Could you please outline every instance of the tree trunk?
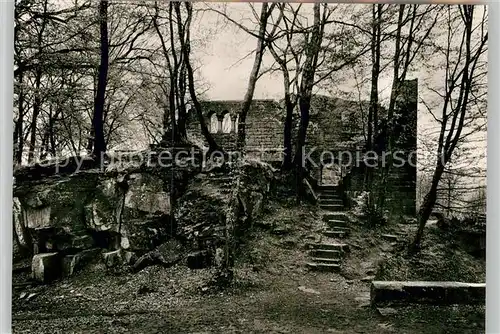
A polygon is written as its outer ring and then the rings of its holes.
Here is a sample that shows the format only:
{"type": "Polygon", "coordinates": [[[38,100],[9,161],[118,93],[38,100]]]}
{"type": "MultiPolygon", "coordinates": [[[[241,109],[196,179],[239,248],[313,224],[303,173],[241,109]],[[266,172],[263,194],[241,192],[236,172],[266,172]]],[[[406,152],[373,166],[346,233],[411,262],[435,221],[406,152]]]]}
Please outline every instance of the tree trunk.
{"type": "Polygon", "coordinates": [[[17,121],[15,122],[14,135],[14,143],[15,147],[14,154],[14,160],[19,166],[22,162],[22,155],[24,147],[23,122],[24,124],[24,94],[23,79],[24,77],[23,72],[20,72],[18,81],[19,85],[18,110],[19,115],[17,121]]]}
{"type": "Polygon", "coordinates": [[[194,76],[193,70],[190,61],[190,28],[192,13],[192,3],[186,2],[185,4],[188,15],[186,26],[186,35],[185,40],[181,40],[181,47],[183,51],[184,56],[184,60],[186,68],[188,81],[188,87],[189,91],[197,116],[201,129],[203,135],[207,141],[209,146],[209,153],[216,151],[222,151],[211,134],[206,124],[203,114],[202,107],[197,97],[195,89],[194,76]]]}
{"type": "Polygon", "coordinates": [[[379,210],[383,210],[385,203],[388,179],[392,164],[392,152],[394,144],[393,132],[394,126],[394,115],[395,103],[400,91],[400,83],[405,78],[400,78],[399,73],[401,61],[400,63],[402,50],[401,49],[401,37],[403,25],[404,25],[403,20],[405,5],[403,4],[399,6],[399,13],[395,41],[395,52],[393,60],[393,79],[387,117],[388,128],[386,141],[387,143],[388,161],[385,167],[381,169],[382,173],[382,179],[379,196],[378,205],[379,210]]]}
{"type": "Polygon", "coordinates": [[[282,168],[284,170],[290,170],[292,166],[292,136],[293,118],[293,114],[296,104],[292,103],[290,94],[285,94],[286,116],[284,124],[284,156],[282,168]]]}
{"type": "MultiPolygon", "coordinates": [[[[377,135],[378,131],[378,107],[379,101],[378,84],[380,72],[380,57],[381,27],[382,11],[383,5],[372,5],[372,15],[373,23],[371,43],[372,73],[371,81],[370,104],[368,118],[368,136],[365,150],[370,151],[374,149],[374,139],[377,135]]],[[[367,166],[365,172],[365,189],[370,191],[372,187],[373,174],[374,172],[373,168],[367,166]]]]}
{"type": "MultiPolygon", "coordinates": [[[[40,63],[37,64],[35,72],[35,94],[33,109],[31,132],[30,145],[28,155],[28,163],[30,163],[34,160],[35,156],[36,141],[37,129],[37,123],[42,101],[41,100],[40,92],[42,73],[43,68],[41,63],[42,59],[39,59],[40,63]]],[[[43,16],[40,29],[37,35],[37,49],[39,57],[43,58],[43,36],[46,26],[47,21],[45,15],[47,12],[48,4],[48,0],[45,0],[43,6],[43,16]]]]}
{"type": "Polygon", "coordinates": [[[35,75],[35,95],[33,107],[32,122],[31,127],[30,140],[30,144],[28,155],[28,163],[34,162],[36,145],[37,125],[38,117],[40,113],[41,105],[41,101],[40,92],[42,72],[40,67],[37,67],[35,75]]]}
{"type": "Polygon", "coordinates": [[[109,62],[109,52],[108,29],[107,25],[108,17],[108,0],[101,0],[99,4],[100,32],[100,62],[98,74],[98,83],[94,106],[94,113],[92,123],[93,131],[95,140],[94,141],[93,154],[97,159],[99,161],[106,150],[106,145],[104,135],[104,125],[103,118],[105,99],[109,62]]]}
{"type": "Polygon", "coordinates": [[[303,98],[301,97],[299,101],[300,117],[301,115],[300,121],[296,154],[295,157],[295,161],[297,177],[296,181],[297,196],[297,200],[299,203],[303,195],[303,182],[305,175],[305,170],[307,166],[305,166],[305,161],[302,159],[305,146],[308,125],[309,123],[309,116],[311,96],[303,98]]]}
{"type": "Polygon", "coordinates": [[[316,68],[318,60],[318,54],[321,46],[323,29],[322,30],[320,19],[320,3],[315,3],[313,8],[314,10],[314,26],[312,30],[311,37],[306,49],[306,59],[304,65],[304,69],[298,96],[299,96],[298,102],[300,113],[300,118],[299,131],[297,141],[297,147],[294,161],[296,169],[297,183],[296,181],[297,191],[297,200],[299,203],[302,196],[303,182],[305,169],[304,162],[302,158],[305,145],[307,132],[309,121],[309,115],[316,68]]]}
{"type": "MultiPolygon", "coordinates": [[[[179,59],[178,66],[176,66],[176,72],[178,70],[177,79],[178,89],[176,90],[178,103],[177,104],[178,109],[177,126],[177,130],[178,140],[181,142],[185,142],[187,137],[186,126],[186,119],[187,115],[185,99],[186,93],[186,65],[183,59],[184,52],[181,49],[181,54],[179,55],[179,59]]],[[[177,20],[177,27],[179,40],[183,40],[186,38],[186,34],[184,25],[182,24],[181,5],[178,1],[173,4],[176,12],[177,20]]],[[[188,17],[189,21],[192,18],[188,17]]]]}
{"type": "Polygon", "coordinates": [[[264,2],[262,5],[259,23],[259,34],[258,36],[256,52],[246,91],[239,116],[238,126],[237,147],[237,151],[242,151],[245,145],[246,135],[246,118],[252,102],[256,84],[258,78],[263,55],[265,48],[264,40],[266,31],[267,23],[271,10],[268,10],[268,3],[264,2]]]}
{"type": "Polygon", "coordinates": [[[431,214],[437,198],[437,191],[440,179],[444,171],[444,165],[439,162],[434,172],[432,180],[431,187],[426,195],[417,215],[418,228],[417,233],[413,242],[411,249],[415,251],[419,250],[421,246],[421,242],[425,226],[431,214]]]}

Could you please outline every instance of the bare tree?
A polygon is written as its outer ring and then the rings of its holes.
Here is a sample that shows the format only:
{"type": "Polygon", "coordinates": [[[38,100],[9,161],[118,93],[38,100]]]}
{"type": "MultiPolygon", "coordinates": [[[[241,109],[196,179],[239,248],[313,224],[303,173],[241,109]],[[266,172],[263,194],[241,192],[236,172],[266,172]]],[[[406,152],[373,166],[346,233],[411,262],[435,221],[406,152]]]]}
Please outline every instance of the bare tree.
{"type": "Polygon", "coordinates": [[[237,149],[241,151],[245,145],[246,131],[246,118],[252,102],[256,84],[259,77],[259,73],[266,45],[264,41],[266,34],[267,22],[276,4],[277,3],[272,3],[269,7],[269,3],[262,3],[261,11],[258,28],[259,26],[256,51],[255,52],[254,61],[248,81],[247,90],[244,97],[238,120],[238,130],[237,149]]]}
{"type": "Polygon", "coordinates": [[[445,55],[445,72],[444,92],[435,91],[443,99],[440,118],[434,110],[428,110],[434,118],[440,125],[440,130],[436,153],[436,160],[430,188],[426,194],[417,216],[419,227],[412,245],[412,250],[418,250],[421,246],[421,242],[425,226],[436,202],[438,186],[446,167],[450,162],[459,142],[468,134],[464,132],[464,126],[475,112],[475,108],[481,107],[479,99],[486,95],[484,82],[486,73],[485,68],[485,55],[487,51],[487,43],[488,35],[486,27],[487,21],[487,13],[486,8],[480,7],[483,11],[482,15],[475,15],[475,6],[469,5],[464,5],[455,9],[447,6],[447,36],[443,47],[438,50],[445,55]]]}
{"type": "MultiPolygon", "coordinates": [[[[390,153],[395,149],[395,135],[398,125],[394,115],[397,101],[402,93],[402,84],[406,79],[408,74],[415,59],[422,54],[423,47],[426,46],[429,36],[434,29],[439,18],[442,7],[434,5],[425,6],[419,11],[420,5],[399,5],[394,41],[394,52],[392,60],[393,73],[392,84],[386,123],[387,128],[385,132],[385,146],[390,153]]],[[[392,165],[392,154],[390,154],[386,165],[382,170],[382,180],[378,197],[378,210],[384,210],[387,189],[388,177],[389,171],[392,165]]]]}
{"type": "Polygon", "coordinates": [[[184,34],[184,38],[181,39],[181,48],[184,60],[188,82],[188,88],[201,129],[203,135],[207,141],[209,146],[209,152],[218,151],[223,151],[210,133],[205,121],[201,104],[198,99],[195,86],[194,71],[190,60],[191,44],[190,29],[193,11],[192,3],[186,2],[185,5],[187,15],[185,23],[184,34]]]}
{"type": "Polygon", "coordinates": [[[293,160],[292,143],[293,115],[298,101],[299,79],[302,72],[302,51],[295,38],[296,34],[293,30],[300,18],[299,13],[302,7],[301,3],[295,7],[290,4],[280,4],[279,7],[282,18],[284,36],[285,43],[282,47],[278,45],[279,39],[269,43],[269,49],[283,76],[284,98],[285,107],[284,136],[283,140],[284,154],[282,166],[282,170],[288,170],[292,168],[292,158],[293,160]]]}

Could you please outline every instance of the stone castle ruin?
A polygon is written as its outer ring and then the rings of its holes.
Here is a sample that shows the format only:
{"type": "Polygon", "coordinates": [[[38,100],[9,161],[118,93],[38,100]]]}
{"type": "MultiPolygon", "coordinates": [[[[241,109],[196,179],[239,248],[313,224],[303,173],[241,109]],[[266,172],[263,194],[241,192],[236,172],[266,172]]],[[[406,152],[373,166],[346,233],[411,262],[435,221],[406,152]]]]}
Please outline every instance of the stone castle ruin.
{"type": "MultiPolygon", "coordinates": [[[[344,152],[349,152],[350,157],[362,157],[366,146],[366,123],[369,107],[369,101],[352,101],[320,95],[314,95],[311,103],[310,120],[306,141],[306,153],[313,151],[310,156],[319,166],[309,166],[312,178],[322,185],[332,184],[336,185],[343,181],[344,191],[353,192],[361,191],[366,167],[362,160],[350,164],[344,152]],[[332,152],[321,156],[322,152],[332,152]]],[[[402,166],[391,168],[387,177],[388,201],[391,210],[405,214],[416,214],[416,159],[415,155],[417,144],[417,114],[418,80],[403,81],[397,99],[394,114],[393,138],[394,142],[393,151],[400,151],[399,157],[407,162],[402,166]]],[[[278,166],[283,158],[285,109],[281,101],[269,100],[254,100],[247,116],[246,129],[246,151],[249,156],[278,166]]],[[[237,134],[238,114],[241,109],[241,101],[205,101],[203,105],[205,121],[217,142],[226,150],[235,147],[237,134]]],[[[387,109],[379,107],[379,125],[380,133],[374,139],[374,149],[380,154],[388,148],[387,120],[387,109]]],[[[203,143],[204,139],[201,133],[199,124],[193,112],[188,123],[188,135],[193,142],[203,143]]],[[[298,111],[294,116],[294,126],[298,127],[298,111]]],[[[294,137],[291,144],[295,143],[294,137]]]]}
{"type": "MultiPolygon", "coordinates": [[[[233,236],[246,229],[260,215],[273,179],[273,173],[268,165],[278,165],[282,162],[284,109],[277,100],[254,100],[247,117],[245,150],[250,158],[237,174],[223,169],[206,171],[187,163],[185,168],[168,168],[156,166],[128,164],[126,158],[99,171],[88,162],[77,172],[70,166],[57,172],[50,168],[31,166],[15,173],[14,202],[15,242],[18,248],[32,256],[32,274],[37,281],[45,282],[63,276],[69,276],[98,257],[106,267],[130,266],[136,270],[155,262],[168,266],[184,261],[191,268],[219,265],[226,260],[217,257],[228,243],[234,243],[233,236]]],[[[306,147],[320,151],[362,153],[365,146],[365,123],[368,103],[315,95],[312,104],[306,147]]],[[[217,142],[227,151],[235,147],[240,101],[208,101],[203,104],[206,121],[217,142]]],[[[361,190],[365,170],[364,166],[346,166],[338,159],[334,158],[314,166],[308,166],[313,186],[333,184],[341,187],[344,193],[355,193],[361,190]],[[338,167],[328,167],[325,163],[336,162],[338,167]]],[[[404,82],[405,92],[399,100],[396,112],[399,122],[394,137],[397,148],[409,153],[416,148],[416,108],[417,80],[404,82]]],[[[389,174],[389,200],[391,207],[404,213],[415,212],[415,167],[392,168],[389,174]]],[[[195,117],[191,113],[188,125],[188,138],[194,143],[203,145],[203,137],[195,117]]],[[[322,157],[310,154],[317,161],[322,157]]],[[[377,138],[382,143],[385,138],[377,138]]]]}

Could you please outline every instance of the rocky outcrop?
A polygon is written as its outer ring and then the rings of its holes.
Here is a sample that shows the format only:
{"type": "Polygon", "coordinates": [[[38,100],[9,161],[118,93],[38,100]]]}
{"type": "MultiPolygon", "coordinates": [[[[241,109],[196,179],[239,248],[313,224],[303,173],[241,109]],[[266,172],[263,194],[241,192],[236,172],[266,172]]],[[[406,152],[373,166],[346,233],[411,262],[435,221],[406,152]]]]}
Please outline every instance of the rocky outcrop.
{"type": "Polygon", "coordinates": [[[136,271],[153,264],[168,266],[181,262],[194,269],[213,265],[218,266],[229,263],[224,250],[228,244],[235,245],[236,241],[260,214],[268,192],[272,173],[270,167],[259,162],[247,161],[237,168],[227,169],[227,166],[202,173],[196,164],[186,164],[181,168],[171,168],[148,165],[146,160],[137,164],[132,159],[108,164],[105,169],[86,169],[70,174],[47,174],[47,167],[41,178],[29,177],[25,172],[20,182],[15,182],[14,219],[18,244],[30,251],[34,255],[32,268],[34,277],[41,282],[48,282],[54,279],[43,268],[52,268],[57,277],[72,275],[93,260],[101,261],[109,268],[129,266],[136,271]]]}
{"type": "MultiPolygon", "coordinates": [[[[105,168],[77,170],[70,174],[66,169],[65,174],[47,173],[57,168],[44,167],[44,173],[28,177],[29,173],[18,171],[21,179],[15,181],[14,198],[14,224],[18,245],[35,255],[33,265],[33,273],[37,270],[47,254],[58,254],[48,258],[57,259],[59,268],[64,270],[64,276],[70,276],[84,264],[89,257],[100,257],[92,250],[100,249],[106,252],[119,251],[120,263],[127,263],[154,249],[173,236],[175,232],[171,222],[171,198],[186,186],[187,181],[200,171],[196,164],[186,164],[181,168],[162,167],[150,164],[146,159],[135,165],[125,158],[125,162],[108,164],[105,168]]],[[[36,274],[37,280],[47,281],[42,274],[36,274]]]]}
{"type": "Polygon", "coordinates": [[[273,176],[269,165],[255,161],[246,161],[239,166],[235,166],[230,170],[218,169],[205,173],[200,174],[192,180],[185,194],[180,198],[174,211],[177,227],[178,235],[185,243],[190,255],[188,261],[190,266],[197,268],[215,265],[219,262],[229,261],[222,254],[224,249],[233,247],[245,230],[251,227],[254,220],[260,215],[269,191],[271,180],[273,176]]]}

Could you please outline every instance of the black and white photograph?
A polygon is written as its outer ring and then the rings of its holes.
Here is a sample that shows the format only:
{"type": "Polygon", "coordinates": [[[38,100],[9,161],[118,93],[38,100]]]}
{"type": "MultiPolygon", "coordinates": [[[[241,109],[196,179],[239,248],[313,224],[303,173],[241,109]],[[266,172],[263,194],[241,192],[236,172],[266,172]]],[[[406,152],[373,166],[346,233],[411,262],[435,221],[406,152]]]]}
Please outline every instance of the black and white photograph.
{"type": "Polygon", "coordinates": [[[486,202],[488,78],[488,6],[476,4],[249,2],[195,2],[116,0],[14,0],[13,120],[12,165],[12,332],[17,333],[198,333],[486,333],[486,202]]]}

